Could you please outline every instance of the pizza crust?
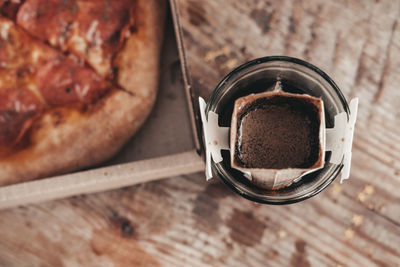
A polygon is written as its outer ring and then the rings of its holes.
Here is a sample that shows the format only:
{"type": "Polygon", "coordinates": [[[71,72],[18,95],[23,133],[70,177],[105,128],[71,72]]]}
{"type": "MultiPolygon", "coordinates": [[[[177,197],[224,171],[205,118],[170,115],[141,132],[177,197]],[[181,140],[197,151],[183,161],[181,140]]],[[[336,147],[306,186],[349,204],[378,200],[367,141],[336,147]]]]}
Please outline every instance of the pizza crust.
{"type": "Polygon", "coordinates": [[[0,186],[63,173],[84,168],[101,162],[113,156],[134,134],[146,120],[154,104],[157,92],[159,76],[159,62],[165,16],[165,0],[136,0],[137,4],[135,8],[135,31],[126,42],[124,47],[117,55],[114,62],[118,70],[118,83],[123,89],[115,90],[84,113],[71,109],[60,108],[49,111],[33,127],[31,138],[31,143],[27,148],[0,160],[0,186]]]}

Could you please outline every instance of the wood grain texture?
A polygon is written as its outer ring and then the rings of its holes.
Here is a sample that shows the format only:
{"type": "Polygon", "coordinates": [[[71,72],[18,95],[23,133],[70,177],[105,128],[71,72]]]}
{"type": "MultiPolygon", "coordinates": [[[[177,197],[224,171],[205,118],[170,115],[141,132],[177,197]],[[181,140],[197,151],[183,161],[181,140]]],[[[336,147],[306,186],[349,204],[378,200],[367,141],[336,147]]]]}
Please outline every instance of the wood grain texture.
{"type": "Polygon", "coordinates": [[[330,1],[314,0],[292,1],[200,1],[178,0],[178,5],[191,83],[200,95],[206,97],[222,77],[237,65],[259,56],[283,54],[306,59],[327,72],[338,84],[347,98],[360,96],[360,106],[354,141],[351,177],[342,186],[336,182],[314,198],[301,203],[285,206],[269,206],[253,203],[238,196],[217,180],[206,182],[203,173],[173,178],[118,190],[0,211],[0,266],[7,266],[235,266],[400,266],[400,111],[400,27],[399,23],[400,1],[330,1]]]}
{"type": "Polygon", "coordinates": [[[141,160],[128,163],[99,168],[75,173],[52,177],[35,181],[0,187],[0,209],[13,207],[28,204],[37,203],[84,194],[95,193],[144,183],[167,178],[171,176],[190,174],[204,169],[204,162],[194,149],[190,151],[145,160],[141,160]]]}

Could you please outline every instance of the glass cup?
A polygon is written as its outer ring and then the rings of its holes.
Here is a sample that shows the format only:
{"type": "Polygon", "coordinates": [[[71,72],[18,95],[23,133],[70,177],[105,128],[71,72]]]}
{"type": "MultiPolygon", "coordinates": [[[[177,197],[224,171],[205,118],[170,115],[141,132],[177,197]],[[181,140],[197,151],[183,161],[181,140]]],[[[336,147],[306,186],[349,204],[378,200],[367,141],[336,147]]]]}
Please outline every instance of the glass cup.
{"type": "MultiPolygon", "coordinates": [[[[327,74],[311,64],[299,59],[283,56],[271,56],[257,59],[244,64],[235,69],[221,81],[213,92],[206,107],[206,113],[213,111],[219,114],[219,125],[223,127],[230,127],[234,103],[237,98],[251,94],[272,90],[275,83],[280,79],[282,86],[282,90],[286,92],[304,94],[323,98],[327,128],[332,128],[334,123],[334,116],[342,112],[346,112],[349,118],[349,108],[345,98],[338,87],[327,74]]],[[[298,181],[287,187],[276,190],[263,189],[253,184],[239,171],[230,167],[230,154],[228,150],[222,150],[223,161],[218,163],[211,161],[213,172],[235,191],[244,197],[257,202],[269,204],[288,204],[304,200],[317,194],[326,188],[339,174],[343,166],[342,164],[333,164],[329,162],[331,151],[325,153],[325,166],[319,170],[304,176],[298,181]]]]}

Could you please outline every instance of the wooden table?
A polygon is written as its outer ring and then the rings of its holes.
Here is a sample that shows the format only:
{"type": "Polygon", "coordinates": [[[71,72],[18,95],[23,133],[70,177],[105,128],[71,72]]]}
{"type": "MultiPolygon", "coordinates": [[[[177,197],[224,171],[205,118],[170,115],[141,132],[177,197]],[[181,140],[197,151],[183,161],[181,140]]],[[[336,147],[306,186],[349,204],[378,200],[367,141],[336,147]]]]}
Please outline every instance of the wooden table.
{"type": "Polygon", "coordinates": [[[217,180],[206,182],[202,173],[178,177],[118,190],[0,211],[0,266],[165,266],[400,266],[400,23],[400,1],[343,1],[304,0],[300,1],[199,1],[177,0],[191,82],[199,94],[206,97],[222,77],[239,64],[259,56],[282,54],[302,58],[323,69],[336,81],[348,99],[355,96],[360,98],[359,112],[354,141],[351,177],[342,186],[337,181],[317,196],[301,203],[285,206],[270,206],[253,203],[238,196],[217,180]]]}

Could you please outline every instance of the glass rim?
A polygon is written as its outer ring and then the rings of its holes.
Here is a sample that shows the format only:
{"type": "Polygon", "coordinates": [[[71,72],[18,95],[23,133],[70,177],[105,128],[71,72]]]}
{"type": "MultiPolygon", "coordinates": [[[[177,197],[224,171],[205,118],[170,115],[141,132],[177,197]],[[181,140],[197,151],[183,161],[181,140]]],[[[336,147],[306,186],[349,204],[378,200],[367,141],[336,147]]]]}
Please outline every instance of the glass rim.
{"type": "MultiPolygon", "coordinates": [[[[297,58],[285,56],[266,56],[249,61],[235,68],[222,79],[218,84],[211,95],[205,109],[206,115],[211,110],[211,106],[216,102],[216,98],[220,91],[224,89],[224,86],[238,75],[244,70],[251,67],[269,62],[285,62],[298,64],[313,71],[324,79],[334,90],[340,100],[344,110],[349,117],[350,111],[346,99],[337,85],[325,72],[312,64],[297,58]]],[[[218,169],[217,163],[211,162],[211,166],[213,170],[221,180],[242,197],[259,203],[277,205],[290,204],[302,201],[312,197],[321,192],[335,180],[343,167],[343,164],[338,164],[329,178],[324,181],[320,186],[305,194],[295,197],[289,197],[285,199],[278,199],[274,200],[271,198],[266,199],[257,197],[242,190],[235,184],[222,175],[218,169]]]]}

